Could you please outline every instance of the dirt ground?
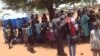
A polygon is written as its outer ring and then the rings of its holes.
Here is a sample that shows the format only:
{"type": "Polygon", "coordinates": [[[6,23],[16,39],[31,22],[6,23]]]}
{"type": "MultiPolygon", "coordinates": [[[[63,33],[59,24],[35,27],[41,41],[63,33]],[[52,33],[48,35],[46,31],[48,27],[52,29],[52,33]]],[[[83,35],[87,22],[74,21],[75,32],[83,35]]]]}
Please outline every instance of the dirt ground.
{"type": "MultiPolygon", "coordinates": [[[[8,45],[4,43],[3,33],[1,27],[0,29],[0,56],[57,56],[56,53],[57,55],[57,50],[52,48],[47,47],[39,45],[40,46],[35,47],[35,51],[37,51],[35,53],[31,53],[27,51],[26,47],[23,45],[18,45],[20,44],[13,46],[13,48],[12,49],[8,49],[8,45]]],[[[92,56],[92,54],[90,50],[90,45],[88,44],[79,44],[81,45],[77,45],[77,47],[76,56],[92,56]],[[83,55],[80,54],[83,53],[83,55]]],[[[68,55],[69,56],[68,52],[69,54],[68,49],[68,48],[69,47],[65,46],[65,51],[68,55]]]]}

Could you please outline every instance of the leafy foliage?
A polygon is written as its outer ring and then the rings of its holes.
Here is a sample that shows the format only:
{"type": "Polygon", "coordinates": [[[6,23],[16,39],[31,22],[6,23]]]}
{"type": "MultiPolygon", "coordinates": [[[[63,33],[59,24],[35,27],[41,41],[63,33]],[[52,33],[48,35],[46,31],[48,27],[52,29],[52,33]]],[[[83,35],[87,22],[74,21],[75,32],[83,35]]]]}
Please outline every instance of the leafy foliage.
{"type": "Polygon", "coordinates": [[[25,10],[25,7],[29,7],[34,8],[32,7],[42,8],[46,8],[50,6],[53,6],[53,4],[56,4],[56,6],[60,5],[60,4],[68,2],[65,0],[31,0],[29,3],[28,0],[2,0],[3,2],[7,4],[9,8],[13,9],[17,9],[24,8],[25,10]]]}

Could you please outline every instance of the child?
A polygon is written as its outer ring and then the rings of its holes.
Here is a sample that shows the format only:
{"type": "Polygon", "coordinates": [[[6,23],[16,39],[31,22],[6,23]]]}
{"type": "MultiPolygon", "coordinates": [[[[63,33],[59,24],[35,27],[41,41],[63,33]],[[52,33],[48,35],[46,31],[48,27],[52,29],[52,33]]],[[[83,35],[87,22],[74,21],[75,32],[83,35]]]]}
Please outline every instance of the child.
{"type": "Polygon", "coordinates": [[[3,31],[5,43],[7,43],[7,35],[6,28],[3,28],[3,31]]]}
{"type": "Polygon", "coordinates": [[[51,47],[53,47],[54,41],[55,41],[53,29],[53,23],[51,22],[49,22],[49,27],[47,28],[50,28],[46,31],[48,39],[50,43],[51,47]]]}
{"type": "Polygon", "coordinates": [[[75,20],[75,18],[73,18],[73,12],[69,12],[67,15],[68,17],[66,19],[67,32],[67,37],[69,49],[70,56],[76,56],[76,45],[78,37],[77,36],[78,26],[75,20]]]}
{"type": "Polygon", "coordinates": [[[27,33],[28,35],[28,50],[33,53],[34,51],[33,47],[34,45],[34,40],[33,35],[32,28],[30,23],[28,23],[27,33]]]}
{"type": "Polygon", "coordinates": [[[27,46],[28,41],[27,30],[27,25],[26,23],[22,29],[23,33],[23,38],[26,48],[27,46]]]}
{"type": "Polygon", "coordinates": [[[11,45],[12,41],[14,37],[14,34],[13,29],[11,29],[8,25],[6,30],[7,36],[7,42],[10,50],[12,48],[11,45]]]}
{"type": "Polygon", "coordinates": [[[95,27],[92,31],[91,29],[90,35],[90,39],[91,49],[93,53],[93,56],[97,56],[97,54],[100,56],[100,33],[99,24],[97,23],[96,22],[95,27]]]}
{"type": "Polygon", "coordinates": [[[37,38],[36,37],[37,42],[40,42],[40,37],[41,29],[41,25],[39,23],[39,21],[35,23],[36,30],[37,38]]]}

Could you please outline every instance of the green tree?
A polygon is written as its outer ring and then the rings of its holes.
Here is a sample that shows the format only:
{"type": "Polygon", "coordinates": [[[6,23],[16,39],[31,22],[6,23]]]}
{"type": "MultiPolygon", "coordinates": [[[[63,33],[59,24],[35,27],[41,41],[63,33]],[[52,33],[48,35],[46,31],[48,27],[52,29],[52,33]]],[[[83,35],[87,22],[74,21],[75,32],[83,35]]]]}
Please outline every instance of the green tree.
{"type": "Polygon", "coordinates": [[[35,7],[35,8],[39,9],[46,8],[48,10],[49,14],[50,17],[48,17],[52,20],[54,17],[55,12],[55,8],[54,7],[53,9],[54,3],[57,8],[60,4],[65,3],[71,2],[72,3],[79,2],[81,0],[1,0],[7,4],[8,8],[13,9],[17,9],[15,10],[22,9],[27,9],[28,8],[30,10],[35,7]]]}
{"type": "Polygon", "coordinates": [[[1,0],[5,3],[6,3],[7,6],[6,7],[7,9],[11,9],[16,10],[23,9],[23,10],[28,8],[26,7],[33,8],[32,6],[34,6],[34,2],[33,4],[34,1],[29,2],[26,0],[1,0]]]}

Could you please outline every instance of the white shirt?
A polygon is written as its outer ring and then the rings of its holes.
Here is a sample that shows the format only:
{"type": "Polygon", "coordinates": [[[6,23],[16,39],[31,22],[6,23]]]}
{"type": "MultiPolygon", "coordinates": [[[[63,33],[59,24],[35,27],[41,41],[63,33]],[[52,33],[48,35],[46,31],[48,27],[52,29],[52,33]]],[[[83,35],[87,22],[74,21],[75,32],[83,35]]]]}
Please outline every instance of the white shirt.
{"type": "Polygon", "coordinates": [[[92,30],[90,33],[90,40],[91,48],[96,49],[100,49],[100,29],[96,30],[92,30]]]}
{"type": "Polygon", "coordinates": [[[49,23],[50,31],[51,32],[53,32],[53,26],[51,22],[49,23]]]}

